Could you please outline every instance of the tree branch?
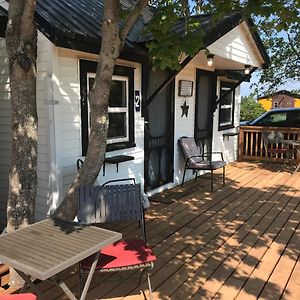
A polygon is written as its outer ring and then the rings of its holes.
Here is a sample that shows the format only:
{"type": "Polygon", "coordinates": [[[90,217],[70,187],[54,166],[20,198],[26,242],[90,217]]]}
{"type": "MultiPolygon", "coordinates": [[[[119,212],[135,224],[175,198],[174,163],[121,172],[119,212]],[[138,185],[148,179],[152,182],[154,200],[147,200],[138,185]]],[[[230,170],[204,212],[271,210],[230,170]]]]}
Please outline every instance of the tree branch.
{"type": "Polygon", "coordinates": [[[120,31],[120,38],[122,43],[124,44],[127,36],[132,27],[143,10],[146,6],[148,2],[148,0],[139,0],[129,14],[122,29],[120,31]]]}

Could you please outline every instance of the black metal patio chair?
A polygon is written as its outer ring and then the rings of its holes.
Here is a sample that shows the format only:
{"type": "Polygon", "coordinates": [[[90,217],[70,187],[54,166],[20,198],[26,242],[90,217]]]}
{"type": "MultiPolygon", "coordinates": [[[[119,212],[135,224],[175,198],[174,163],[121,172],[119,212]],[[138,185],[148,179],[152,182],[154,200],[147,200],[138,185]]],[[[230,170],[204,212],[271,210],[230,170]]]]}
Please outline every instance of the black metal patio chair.
{"type": "MultiPolygon", "coordinates": [[[[112,272],[139,269],[143,271],[141,275],[140,282],[141,284],[144,271],[147,272],[147,277],[150,295],[150,299],[152,299],[152,292],[150,278],[150,271],[156,258],[150,247],[147,244],[146,240],[143,203],[140,184],[108,184],[103,186],[86,186],[78,188],[78,222],[86,224],[100,224],[118,222],[126,222],[139,221],[140,225],[139,231],[141,238],[127,239],[119,241],[102,249],[100,255],[96,268],[96,272],[112,272]]],[[[80,279],[83,272],[89,270],[93,262],[93,255],[80,263],[79,274],[80,279]]],[[[79,287],[81,285],[79,279],[79,287]]]]}
{"type": "Polygon", "coordinates": [[[213,171],[218,169],[223,168],[223,185],[225,185],[225,166],[228,164],[224,160],[222,152],[202,152],[196,143],[194,137],[181,137],[178,141],[181,150],[185,161],[185,165],[184,172],[181,185],[183,186],[186,172],[187,169],[190,169],[196,172],[195,179],[196,182],[198,171],[202,170],[206,171],[210,171],[211,190],[213,193],[213,171]],[[220,156],[221,160],[212,160],[212,155],[219,154],[220,156]]]}

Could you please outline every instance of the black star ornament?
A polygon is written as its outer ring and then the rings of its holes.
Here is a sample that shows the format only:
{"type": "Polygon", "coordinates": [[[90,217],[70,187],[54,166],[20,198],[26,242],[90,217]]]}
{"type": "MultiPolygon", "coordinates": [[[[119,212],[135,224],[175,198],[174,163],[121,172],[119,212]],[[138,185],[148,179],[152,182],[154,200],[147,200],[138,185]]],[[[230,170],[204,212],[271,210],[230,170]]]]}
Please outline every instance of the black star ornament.
{"type": "Polygon", "coordinates": [[[182,112],[181,117],[183,117],[185,115],[187,118],[188,116],[189,104],[188,106],[185,100],[183,105],[181,105],[182,112]]]}

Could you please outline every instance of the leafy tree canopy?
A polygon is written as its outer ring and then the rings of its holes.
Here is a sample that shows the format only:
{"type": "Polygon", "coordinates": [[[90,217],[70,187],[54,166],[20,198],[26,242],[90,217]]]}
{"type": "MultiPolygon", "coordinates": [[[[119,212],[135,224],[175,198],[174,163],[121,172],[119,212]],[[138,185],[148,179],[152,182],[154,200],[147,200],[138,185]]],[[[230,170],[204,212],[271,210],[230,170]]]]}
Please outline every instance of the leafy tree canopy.
{"type": "Polygon", "coordinates": [[[300,32],[299,25],[295,23],[290,26],[286,31],[282,30],[279,34],[274,30],[270,30],[268,34],[264,34],[264,40],[271,59],[271,64],[269,68],[261,71],[259,82],[253,86],[255,89],[255,93],[259,95],[268,93],[271,94],[282,88],[283,85],[287,83],[294,83],[298,82],[298,86],[292,91],[299,92],[300,72],[300,32]]]}
{"type": "Polygon", "coordinates": [[[241,108],[240,113],[240,117],[241,121],[248,121],[256,119],[258,117],[264,113],[265,111],[261,104],[255,101],[253,97],[249,96],[250,97],[242,97],[241,108]]]}
{"type": "Polygon", "coordinates": [[[267,48],[272,61],[271,68],[262,72],[261,83],[266,92],[269,88],[275,89],[281,84],[290,79],[299,79],[299,28],[298,23],[300,11],[300,7],[299,0],[263,0],[258,2],[256,0],[159,0],[153,1],[156,11],[154,18],[150,23],[149,30],[153,37],[153,41],[148,43],[154,66],[162,69],[169,68],[174,69],[179,68],[178,59],[182,52],[191,55],[197,53],[200,49],[204,49],[203,38],[203,34],[198,19],[193,17],[196,14],[200,14],[213,13],[213,22],[217,22],[222,17],[236,11],[242,12],[245,18],[251,17],[255,24],[255,29],[259,31],[267,48]],[[175,33],[171,30],[181,17],[186,20],[185,33],[181,35],[175,33]]]}

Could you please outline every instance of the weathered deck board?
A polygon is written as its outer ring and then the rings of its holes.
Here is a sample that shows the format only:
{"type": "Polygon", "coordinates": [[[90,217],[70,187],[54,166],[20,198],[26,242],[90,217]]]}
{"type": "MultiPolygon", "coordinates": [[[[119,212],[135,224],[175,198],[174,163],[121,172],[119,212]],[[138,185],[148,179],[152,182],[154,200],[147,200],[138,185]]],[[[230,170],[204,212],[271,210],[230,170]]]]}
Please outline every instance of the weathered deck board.
{"type": "MultiPolygon", "coordinates": [[[[156,196],[156,202],[160,199],[170,204],[154,202],[147,213],[147,225],[148,241],[158,257],[151,279],[154,291],[154,299],[258,299],[300,299],[299,275],[300,271],[300,234],[299,230],[300,214],[300,173],[293,175],[275,170],[271,164],[264,166],[253,163],[237,163],[228,166],[226,186],[222,187],[221,180],[215,181],[215,193],[209,193],[209,181],[202,178],[186,184],[156,196]]],[[[87,299],[124,299],[133,300],[144,299],[138,286],[138,271],[113,274],[99,274],[94,277],[87,299]]],[[[48,299],[67,299],[58,288],[46,281],[39,284],[48,299]]],[[[76,291],[77,279],[72,268],[63,272],[67,284],[76,291]]],[[[126,235],[136,230],[136,224],[131,224],[122,228],[126,235]]],[[[148,295],[147,286],[144,282],[143,287],[148,295]]]]}

